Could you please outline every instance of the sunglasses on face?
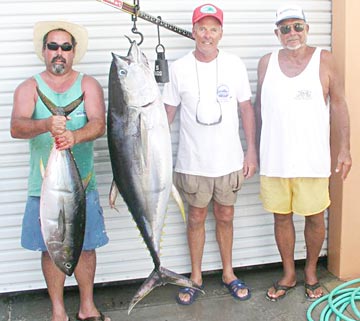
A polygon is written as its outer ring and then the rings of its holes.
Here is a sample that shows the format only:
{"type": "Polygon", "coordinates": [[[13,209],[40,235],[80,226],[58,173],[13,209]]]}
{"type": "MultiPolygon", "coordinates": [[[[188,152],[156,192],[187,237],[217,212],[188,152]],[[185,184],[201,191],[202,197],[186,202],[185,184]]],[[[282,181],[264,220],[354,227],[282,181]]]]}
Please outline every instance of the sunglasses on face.
{"type": "Polygon", "coordinates": [[[293,23],[295,24],[284,25],[280,25],[278,28],[283,35],[290,33],[292,28],[296,32],[303,32],[305,27],[305,24],[301,23],[293,23]]]}
{"type": "Polygon", "coordinates": [[[73,45],[67,42],[60,45],[59,44],[54,42],[49,42],[51,43],[47,43],[47,48],[52,51],[55,51],[59,49],[59,46],[62,50],[63,51],[71,51],[73,47],[73,45]]]}

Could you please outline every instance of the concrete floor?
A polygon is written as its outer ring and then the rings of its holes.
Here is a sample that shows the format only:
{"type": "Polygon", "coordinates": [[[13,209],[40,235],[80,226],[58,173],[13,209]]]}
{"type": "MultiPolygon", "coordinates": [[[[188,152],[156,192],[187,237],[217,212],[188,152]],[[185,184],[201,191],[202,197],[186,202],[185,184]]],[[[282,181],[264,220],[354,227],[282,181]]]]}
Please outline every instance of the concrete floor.
{"type": "MultiPolygon", "coordinates": [[[[303,273],[302,274],[303,262],[298,262],[297,267],[298,281],[296,289],[288,294],[283,300],[274,303],[266,300],[265,295],[266,290],[273,282],[281,277],[282,271],[280,265],[271,265],[260,268],[244,269],[237,270],[236,274],[252,288],[252,299],[242,302],[237,301],[230,296],[225,288],[220,285],[221,273],[212,273],[204,276],[205,295],[201,295],[192,306],[181,306],[176,303],[174,298],[178,290],[177,286],[169,285],[155,289],[134,308],[129,316],[127,312],[129,302],[142,282],[113,284],[104,286],[97,285],[95,289],[95,301],[100,310],[114,321],[255,321],[306,321],[306,312],[311,303],[304,298],[303,273]]],[[[45,290],[30,293],[26,292],[15,295],[0,295],[0,321],[41,321],[50,320],[50,302],[45,290]]],[[[342,283],[325,269],[325,261],[319,263],[319,274],[321,285],[329,292],[342,283]]],[[[73,321],[78,307],[78,291],[74,289],[66,289],[65,300],[68,313],[73,321]]],[[[321,304],[312,314],[313,320],[318,320],[322,308],[321,304]]]]}

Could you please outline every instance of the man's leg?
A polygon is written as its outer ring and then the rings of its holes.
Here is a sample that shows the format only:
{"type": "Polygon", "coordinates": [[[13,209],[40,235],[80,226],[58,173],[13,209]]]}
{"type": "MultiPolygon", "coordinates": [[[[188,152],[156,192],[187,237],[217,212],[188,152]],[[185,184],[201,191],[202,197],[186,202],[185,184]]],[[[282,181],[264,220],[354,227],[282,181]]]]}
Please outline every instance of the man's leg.
{"type": "MultiPolygon", "coordinates": [[[[207,208],[200,208],[189,205],[188,221],[187,228],[187,234],[188,244],[190,252],[192,270],[190,279],[199,285],[202,285],[202,276],[201,269],[203,253],[205,241],[205,222],[207,214],[207,208]]],[[[181,293],[180,291],[179,296],[180,300],[186,302],[190,300],[190,295],[186,293],[181,293]]]]}
{"type": "MultiPolygon", "coordinates": [[[[312,285],[316,284],[318,281],[316,272],[318,259],[325,237],[325,231],[324,212],[318,214],[305,217],[305,230],[304,232],[307,251],[306,265],[304,271],[305,283],[312,285]]],[[[311,298],[315,298],[319,297],[323,295],[323,291],[321,287],[319,287],[313,291],[307,290],[308,294],[311,298]]]]}
{"type": "MultiPolygon", "coordinates": [[[[90,251],[82,251],[78,264],[75,270],[75,276],[79,287],[80,297],[80,306],[78,316],[82,319],[95,316],[99,316],[100,314],[95,305],[93,296],[93,292],[94,280],[96,268],[96,253],[94,249],[90,251]]],[[[110,321],[110,318],[105,318],[106,321],[110,321]]]]}
{"type": "MultiPolygon", "coordinates": [[[[284,286],[291,287],[296,284],[296,275],[294,258],[295,238],[295,231],[293,221],[293,214],[278,214],[274,213],[274,227],[275,237],[278,249],[282,260],[284,276],[278,281],[278,285],[284,286]]],[[[275,287],[273,285],[268,291],[268,296],[275,299],[285,294],[285,290],[280,289],[276,291],[275,287]]]]}
{"type": "Polygon", "coordinates": [[[47,252],[42,252],[42,256],[41,258],[43,275],[44,275],[47,286],[48,291],[52,305],[52,321],[64,321],[68,320],[68,317],[65,308],[63,297],[63,293],[65,278],[65,274],[55,265],[47,252]]]}
{"type": "MultiPolygon", "coordinates": [[[[218,203],[214,200],[214,214],[216,221],[216,236],[219,248],[222,261],[223,269],[223,274],[222,278],[224,283],[228,284],[237,279],[236,275],[234,273],[232,263],[233,234],[233,226],[234,210],[234,206],[225,206],[218,203]]],[[[236,292],[238,297],[246,297],[248,294],[248,289],[240,289],[236,292]]]]}

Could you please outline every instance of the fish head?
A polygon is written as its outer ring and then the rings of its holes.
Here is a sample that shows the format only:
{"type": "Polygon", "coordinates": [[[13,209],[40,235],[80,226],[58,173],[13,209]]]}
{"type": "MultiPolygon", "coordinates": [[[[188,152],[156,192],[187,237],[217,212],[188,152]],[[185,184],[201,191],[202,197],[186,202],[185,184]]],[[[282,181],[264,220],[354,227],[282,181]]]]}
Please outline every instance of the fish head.
{"type": "Polygon", "coordinates": [[[150,68],[147,58],[137,45],[135,41],[133,41],[130,48],[127,56],[120,56],[113,53],[113,61],[116,67],[117,77],[120,83],[126,105],[137,108],[147,107],[148,106],[155,101],[159,94],[159,89],[153,74],[153,72],[150,68]]]}

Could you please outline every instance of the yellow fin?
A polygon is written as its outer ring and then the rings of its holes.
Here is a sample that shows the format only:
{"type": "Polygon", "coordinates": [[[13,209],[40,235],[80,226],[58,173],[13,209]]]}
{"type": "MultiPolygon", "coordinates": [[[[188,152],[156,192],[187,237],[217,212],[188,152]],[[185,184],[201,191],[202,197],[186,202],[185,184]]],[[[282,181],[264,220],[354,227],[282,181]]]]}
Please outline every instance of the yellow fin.
{"type": "Polygon", "coordinates": [[[84,189],[85,191],[90,181],[92,176],[92,172],[90,172],[82,181],[84,189]]]}
{"type": "Polygon", "coordinates": [[[184,204],[180,195],[180,194],[174,185],[172,185],[172,195],[178,206],[180,210],[184,223],[186,223],[186,217],[185,213],[184,204]]]}
{"type": "Polygon", "coordinates": [[[40,160],[40,172],[43,179],[45,174],[45,169],[44,164],[42,158],[40,160]]]}
{"type": "Polygon", "coordinates": [[[118,213],[119,212],[115,205],[116,199],[119,192],[116,184],[114,180],[113,179],[111,186],[109,194],[109,204],[111,209],[115,209],[118,213]]]}

